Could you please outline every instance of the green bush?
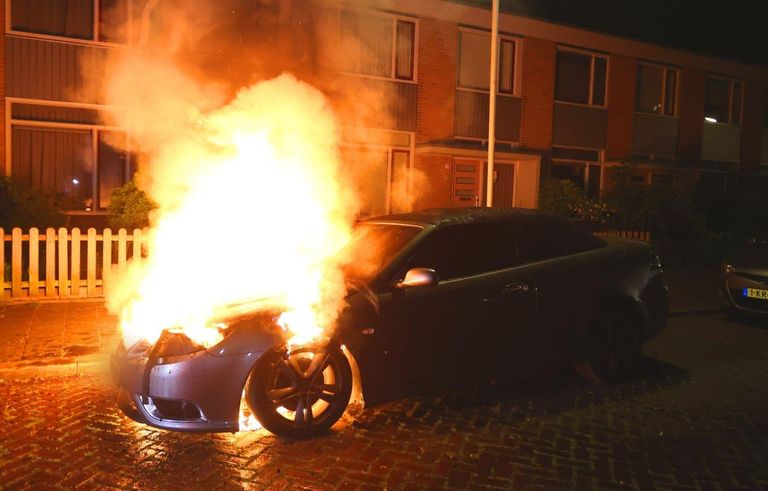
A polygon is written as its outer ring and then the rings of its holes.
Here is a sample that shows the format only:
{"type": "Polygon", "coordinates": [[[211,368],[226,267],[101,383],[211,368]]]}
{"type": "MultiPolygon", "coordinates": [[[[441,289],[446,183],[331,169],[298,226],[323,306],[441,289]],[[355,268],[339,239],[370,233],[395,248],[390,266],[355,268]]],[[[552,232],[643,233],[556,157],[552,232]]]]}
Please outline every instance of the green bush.
{"type": "Polygon", "coordinates": [[[613,211],[607,204],[594,201],[585,197],[583,192],[574,182],[564,179],[549,179],[542,182],[540,189],[539,202],[539,208],[562,217],[577,219],[596,224],[605,224],[611,222],[613,211]]]}
{"type": "Polygon", "coordinates": [[[49,227],[55,227],[64,226],[65,218],[57,209],[58,201],[54,198],[22,187],[4,178],[0,178],[0,228],[7,230],[17,227],[24,229],[35,227],[42,229],[49,227]]]}
{"type": "Polygon", "coordinates": [[[123,228],[130,229],[147,227],[149,224],[149,213],[157,207],[155,203],[136,185],[135,180],[132,180],[119,188],[115,189],[112,193],[110,203],[108,207],[108,222],[111,228],[123,228]]]}
{"type": "Polygon", "coordinates": [[[588,201],[584,195],[583,191],[576,186],[573,182],[563,179],[548,179],[541,182],[539,198],[539,208],[557,215],[570,218],[575,218],[578,216],[576,210],[586,207],[588,201]]]}
{"type": "Polygon", "coordinates": [[[651,232],[654,237],[676,239],[702,239],[706,234],[705,220],[703,214],[694,204],[693,194],[665,185],[648,185],[631,181],[631,170],[629,166],[625,166],[615,171],[612,188],[604,194],[604,202],[615,211],[612,222],[614,228],[629,230],[646,230],[651,232]]]}

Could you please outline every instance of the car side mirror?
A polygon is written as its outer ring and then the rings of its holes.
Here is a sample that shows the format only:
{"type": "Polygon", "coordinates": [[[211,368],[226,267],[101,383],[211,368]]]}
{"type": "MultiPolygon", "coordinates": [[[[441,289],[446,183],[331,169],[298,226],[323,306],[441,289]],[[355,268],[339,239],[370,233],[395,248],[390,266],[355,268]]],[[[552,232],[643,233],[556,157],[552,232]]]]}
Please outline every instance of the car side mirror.
{"type": "Polygon", "coordinates": [[[408,270],[403,280],[397,283],[396,287],[400,289],[418,287],[429,287],[437,285],[439,280],[437,273],[433,269],[417,267],[408,270]]]}

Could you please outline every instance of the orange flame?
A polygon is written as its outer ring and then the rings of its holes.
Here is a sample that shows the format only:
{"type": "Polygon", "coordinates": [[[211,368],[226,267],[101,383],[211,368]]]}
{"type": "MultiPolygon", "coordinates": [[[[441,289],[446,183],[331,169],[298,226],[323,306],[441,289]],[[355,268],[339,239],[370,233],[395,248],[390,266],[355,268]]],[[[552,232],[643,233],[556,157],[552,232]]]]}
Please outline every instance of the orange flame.
{"type": "MultiPolygon", "coordinates": [[[[142,170],[150,183],[148,190],[159,207],[152,219],[147,256],[143,262],[131,264],[112,284],[108,292],[108,307],[119,314],[124,343],[129,346],[141,338],[153,343],[165,328],[180,328],[195,342],[208,347],[220,341],[220,332],[213,324],[218,316],[226,315],[232,305],[258,301],[262,305],[284,310],[279,324],[290,333],[289,344],[304,343],[316,338],[333,326],[343,303],[345,288],[340,266],[339,251],[349,239],[358,201],[341,181],[336,122],[331,110],[321,92],[287,74],[240,91],[230,104],[204,114],[192,108],[182,112],[182,121],[171,120],[164,123],[189,128],[180,132],[168,131],[142,170]]],[[[132,114],[151,120],[152,110],[132,114]]],[[[145,121],[131,126],[138,128],[155,127],[145,121]]]]}

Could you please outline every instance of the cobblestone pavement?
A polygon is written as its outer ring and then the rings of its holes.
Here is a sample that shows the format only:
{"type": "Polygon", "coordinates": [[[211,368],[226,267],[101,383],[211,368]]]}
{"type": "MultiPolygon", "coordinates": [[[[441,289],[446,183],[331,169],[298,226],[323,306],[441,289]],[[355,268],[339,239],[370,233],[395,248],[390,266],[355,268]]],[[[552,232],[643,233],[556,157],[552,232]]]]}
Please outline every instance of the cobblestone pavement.
{"type": "Polygon", "coordinates": [[[28,379],[10,378],[0,381],[0,488],[241,489],[472,489],[481,488],[526,489],[768,489],[768,328],[727,321],[718,314],[674,317],[667,331],[646,346],[647,357],[641,378],[615,387],[597,387],[570,375],[560,375],[514,388],[483,388],[397,402],[345,416],[330,435],[307,441],[287,441],[262,431],[234,434],[180,434],[151,429],[119,415],[109,384],[96,375],[28,379]]]}
{"type": "Polygon", "coordinates": [[[49,373],[69,374],[78,372],[78,365],[97,362],[113,350],[117,341],[116,318],[108,314],[101,300],[96,301],[38,302],[11,304],[0,304],[0,333],[4,336],[0,340],[0,379],[6,371],[28,373],[49,373]]]}

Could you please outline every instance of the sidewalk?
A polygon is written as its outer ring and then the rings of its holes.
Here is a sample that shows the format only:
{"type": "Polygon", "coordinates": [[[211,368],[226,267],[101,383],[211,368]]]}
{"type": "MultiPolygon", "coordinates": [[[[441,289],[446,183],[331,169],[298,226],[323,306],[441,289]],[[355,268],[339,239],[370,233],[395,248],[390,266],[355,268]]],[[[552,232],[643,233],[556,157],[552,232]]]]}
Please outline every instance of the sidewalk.
{"type": "Polygon", "coordinates": [[[72,300],[68,301],[44,301],[24,303],[0,303],[0,378],[46,375],[72,375],[91,371],[106,362],[117,341],[117,318],[108,314],[102,300],[72,300]]]}
{"type": "MultiPolygon", "coordinates": [[[[72,300],[0,304],[0,379],[4,378],[55,375],[70,375],[91,372],[105,365],[117,341],[117,319],[107,312],[101,300],[72,300]]],[[[687,313],[705,312],[719,309],[717,290],[719,276],[717,271],[673,271],[665,273],[671,289],[672,314],[683,315],[687,313]]]]}

